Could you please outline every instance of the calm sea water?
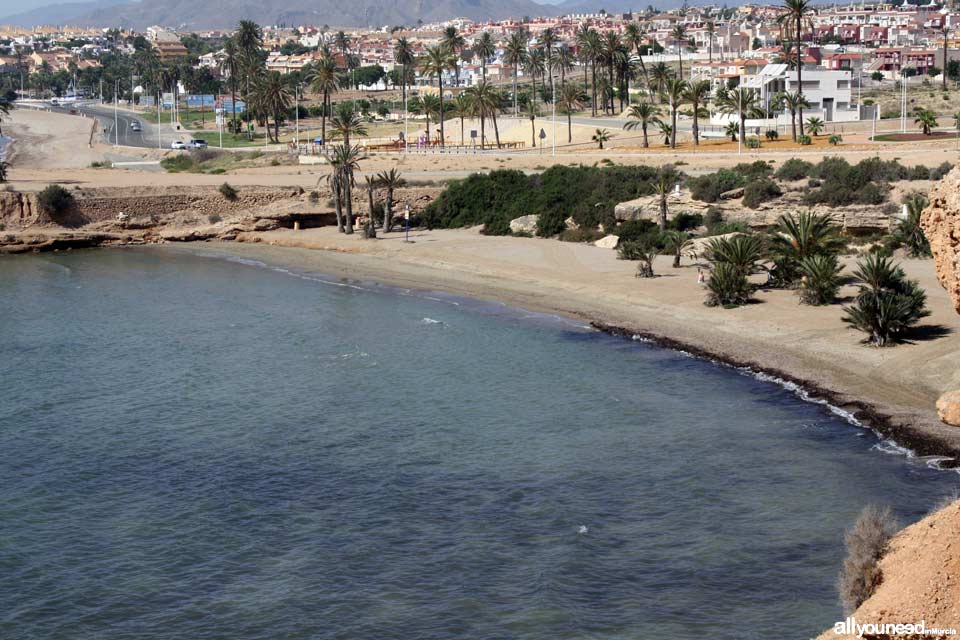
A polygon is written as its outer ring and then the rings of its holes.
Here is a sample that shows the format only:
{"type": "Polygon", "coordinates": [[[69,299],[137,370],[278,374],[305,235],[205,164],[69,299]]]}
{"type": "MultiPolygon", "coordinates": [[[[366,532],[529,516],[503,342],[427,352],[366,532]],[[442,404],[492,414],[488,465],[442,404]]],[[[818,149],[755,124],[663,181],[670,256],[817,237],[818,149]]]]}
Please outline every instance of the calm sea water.
{"type": "Polygon", "coordinates": [[[724,639],[809,638],[841,617],[833,584],[843,556],[842,534],[866,503],[889,504],[907,522],[958,487],[958,475],[877,448],[877,438],[774,384],[672,352],[599,334],[562,320],[486,304],[366,287],[334,286],[320,277],[163,249],[101,251],[0,259],[0,638],[26,639],[593,638],[724,639]]]}

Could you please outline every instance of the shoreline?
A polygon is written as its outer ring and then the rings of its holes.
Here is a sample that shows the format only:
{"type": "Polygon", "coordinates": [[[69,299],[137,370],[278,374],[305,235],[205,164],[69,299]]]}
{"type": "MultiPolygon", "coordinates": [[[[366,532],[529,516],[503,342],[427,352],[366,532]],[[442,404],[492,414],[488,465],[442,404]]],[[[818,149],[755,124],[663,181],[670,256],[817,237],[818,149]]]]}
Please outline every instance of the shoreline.
{"type": "MultiPolygon", "coordinates": [[[[440,291],[469,298],[496,302],[533,311],[555,314],[582,322],[600,331],[628,339],[644,339],[663,348],[686,352],[696,357],[770,377],[777,382],[794,385],[814,402],[822,402],[853,417],[853,421],[919,456],[948,458],[937,463],[944,469],[960,467],[960,430],[939,423],[932,400],[926,405],[892,399],[892,386],[868,379],[866,389],[845,377],[789,359],[768,357],[763,340],[742,337],[733,344],[713,344],[681,323],[635,311],[630,318],[583,295],[578,298],[552,291],[547,283],[535,293],[525,290],[520,281],[500,278],[493,282],[483,274],[467,273],[436,264],[428,266],[407,261],[385,260],[378,256],[332,247],[323,249],[236,242],[203,246],[204,250],[241,258],[254,258],[269,265],[313,270],[335,277],[423,291],[440,291]]],[[[900,383],[904,392],[916,392],[905,377],[900,383]]],[[[198,247],[163,245],[176,250],[195,251],[198,247]]]]}

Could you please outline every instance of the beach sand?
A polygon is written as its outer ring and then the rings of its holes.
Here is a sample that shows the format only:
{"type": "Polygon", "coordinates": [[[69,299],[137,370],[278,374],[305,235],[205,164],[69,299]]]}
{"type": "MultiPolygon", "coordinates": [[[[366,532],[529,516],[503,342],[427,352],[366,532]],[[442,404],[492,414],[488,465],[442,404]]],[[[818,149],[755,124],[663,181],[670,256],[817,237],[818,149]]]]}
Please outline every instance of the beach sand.
{"type": "MultiPolygon", "coordinates": [[[[443,291],[625,328],[629,331],[668,339],[699,354],[768,371],[822,390],[832,403],[859,412],[876,428],[922,454],[960,454],[960,429],[941,424],[933,407],[940,393],[960,386],[960,319],[935,277],[932,260],[903,260],[904,269],[927,290],[931,315],[910,342],[881,350],[861,343],[862,335],[843,324],[841,304],[815,308],[798,304],[794,291],[764,290],[757,293],[755,303],[734,310],[703,306],[704,290],[697,282],[697,266],[686,259],[680,270],[671,268],[671,257],[661,256],[656,263],[656,279],[634,278],[636,263],[618,260],[615,251],[544,239],[482,236],[475,230],[413,231],[407,244],[401,231],[373,240],[340,234],[330,227],[296,232],[287,230],[241,234],[241,243],[204,245],[217,251],[291,267],[409,288],[443,291]]],[[[847,285],[840,294],[848,302],[857,289],[847,285]]],[[[848,271],[855,260],[847,258],[848,271]]]]}

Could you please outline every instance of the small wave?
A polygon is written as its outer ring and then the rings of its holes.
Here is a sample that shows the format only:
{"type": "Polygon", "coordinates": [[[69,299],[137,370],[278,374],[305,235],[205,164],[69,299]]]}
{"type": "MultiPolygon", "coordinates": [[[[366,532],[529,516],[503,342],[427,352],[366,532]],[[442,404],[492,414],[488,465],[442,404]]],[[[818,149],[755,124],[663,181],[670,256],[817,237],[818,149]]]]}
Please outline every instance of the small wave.
{"type": "Polygon", "coordinates": [[[432,325],[443,325],[446,324],[442,321],[434,319],[428,317],[425,317],[419,321],[423,324],[432,325]]]}

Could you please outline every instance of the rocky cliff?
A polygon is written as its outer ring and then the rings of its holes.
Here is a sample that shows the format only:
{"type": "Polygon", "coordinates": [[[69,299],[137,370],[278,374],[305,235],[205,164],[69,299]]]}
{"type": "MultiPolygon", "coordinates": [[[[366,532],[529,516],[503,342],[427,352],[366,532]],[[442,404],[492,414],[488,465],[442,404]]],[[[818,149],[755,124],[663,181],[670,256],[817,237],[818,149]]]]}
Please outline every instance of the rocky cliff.
{"type": "Polygon", "coordinates": [[[925,233],[930,242],[934,257],[938,278],[950,295],[959,314],[960,312],[960,167],[952,171],[939,183],[932,190],[929,197],[930,203],[922,216],[922,225],[925,233]]]}

